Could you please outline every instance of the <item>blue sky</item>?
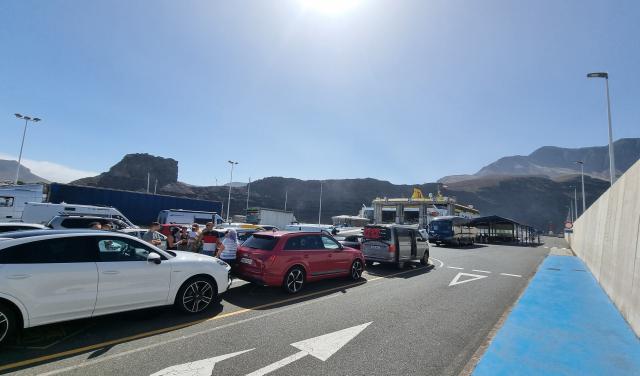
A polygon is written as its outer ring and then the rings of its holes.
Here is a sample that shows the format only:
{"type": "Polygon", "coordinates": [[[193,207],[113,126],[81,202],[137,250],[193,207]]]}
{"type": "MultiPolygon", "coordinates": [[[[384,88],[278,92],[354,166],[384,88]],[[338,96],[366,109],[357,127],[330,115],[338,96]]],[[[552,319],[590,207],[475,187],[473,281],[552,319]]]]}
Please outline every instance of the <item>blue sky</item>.
{"type": "Polygon", "coordinates": [[[357,0],[345,12],[328,14],[305,3],[314,0],[232,1],[0,1],[0,127],[0,156],[17,155],[22,128],[13,115],[14,111],[42,117],[44,121],[29,130],[23,158],[62,169],[69,168],[77,174],[105,171],[126,153],[143,152],[178,159],[181,181],[205,186],[228,181],[228,158],[240,161],[233,180],[278,176],[312,179],[372,177],[399,183],[424,183],[451,174],[472,173],[503,155],[528,154],[544,144],[571,147],[606,145],[607,137],[604,81],[585,79],[587,71],[609,70],[615,138],[640,137],[640,5],[639,1],[357,0]]]}

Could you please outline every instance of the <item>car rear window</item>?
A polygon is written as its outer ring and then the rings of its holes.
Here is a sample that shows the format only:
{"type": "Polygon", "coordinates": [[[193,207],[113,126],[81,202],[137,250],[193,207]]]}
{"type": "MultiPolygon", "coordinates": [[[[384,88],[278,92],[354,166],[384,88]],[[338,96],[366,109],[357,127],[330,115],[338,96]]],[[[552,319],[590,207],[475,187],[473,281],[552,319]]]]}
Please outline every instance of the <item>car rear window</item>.
{"type": "Polygon", "coordinates": [[[264,250],[271,251],[275,246],[278,240],[278,238],[272,236],[264,235],[253,235],[247,239],[242,245],[243,247],[247,248],[264,250]]]}
{"type": "Polygon", "coordinates": [[[372,226],[366,226],[364,229],[364,239],[369,240],[382,240],[387,241],[391,239],[391,229],[386,227],[372,226]]]}

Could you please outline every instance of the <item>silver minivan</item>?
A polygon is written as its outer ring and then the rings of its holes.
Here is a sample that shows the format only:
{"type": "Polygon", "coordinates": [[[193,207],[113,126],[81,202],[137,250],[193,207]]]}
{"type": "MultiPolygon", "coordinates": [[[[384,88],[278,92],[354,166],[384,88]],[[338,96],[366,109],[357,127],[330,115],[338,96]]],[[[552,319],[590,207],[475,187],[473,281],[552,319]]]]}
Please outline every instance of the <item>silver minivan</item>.
{"type": "Polygon", "coordinates": [[[368,225],[364,227],[361,249],[364,255],[366,263],[370,266],[375,262],[394,264],[402,268],[406,262],[415,261],[419,261],[424,265],[428,265],[429,253],[429,243],[425,237],[415,227],[393,224],[388,225],[368,225]]]}

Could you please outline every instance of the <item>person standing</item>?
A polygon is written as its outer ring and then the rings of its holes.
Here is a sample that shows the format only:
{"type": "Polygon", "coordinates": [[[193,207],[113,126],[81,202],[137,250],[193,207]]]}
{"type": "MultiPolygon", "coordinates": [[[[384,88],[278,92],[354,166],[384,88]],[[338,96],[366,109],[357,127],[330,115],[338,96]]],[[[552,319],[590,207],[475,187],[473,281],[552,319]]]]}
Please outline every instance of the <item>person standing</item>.
{"type": "Polygon", "coordinates": [[[176,242],[177,250],[182,251],[190,251],[189,240],[189,233],[187,227],[183,226],[182,225],[179,232],[176,236],[177,241],[176,242]]]}
{"type": "Polygon", "coordinates": [[[157,247],[161,245],[162,243],[162,239],[161,235],[158,231],[160,228],[160,224],[157,222],[153,222],[150,226],[148,231],[143,235],[143,240],[157,247]]]}
{"type": "Polygon", "coordinates": [[[201,250],[199,249],[200,245],[198,242],[198,240],[200,236],[200,231],[199,226],[197,223],[193,223],[191,227],[191,229],[188,234],[188,249],[189,251],[198,253],[201,250]]]}
{"type": "Polygon", "coordinates": [[[218,258],[225,262],[233,267],[236,262],[236,254],[237,248],[239,244],[237,236],[237,231],[234,229],[230,229],[226,231],[226,232],[222,242],[223,247],[221,251],[218,252],[218,258]]]}
{"type": "Polygon", "coordinates": [[[201,233],[198,239],[197,243],[202,245],[202,253],[209,256],[214,256],[224,248],[220,240],[219,233],[213,228],[214,226],[212,222],[207,222],[205,229],[201,233]]]}

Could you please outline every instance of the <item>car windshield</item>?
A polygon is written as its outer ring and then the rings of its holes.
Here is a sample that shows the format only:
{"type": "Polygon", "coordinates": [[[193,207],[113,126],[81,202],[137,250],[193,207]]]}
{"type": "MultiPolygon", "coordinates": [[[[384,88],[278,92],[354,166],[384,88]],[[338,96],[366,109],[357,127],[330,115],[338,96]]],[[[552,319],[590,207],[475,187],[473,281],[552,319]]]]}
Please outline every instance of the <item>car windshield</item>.
{"type": "Polygon", "coordinates": [[[449,221],[435,221],[430,223],[430,230],[437,232],[450,231],[451,229],[451,222],[449,221]]]}

